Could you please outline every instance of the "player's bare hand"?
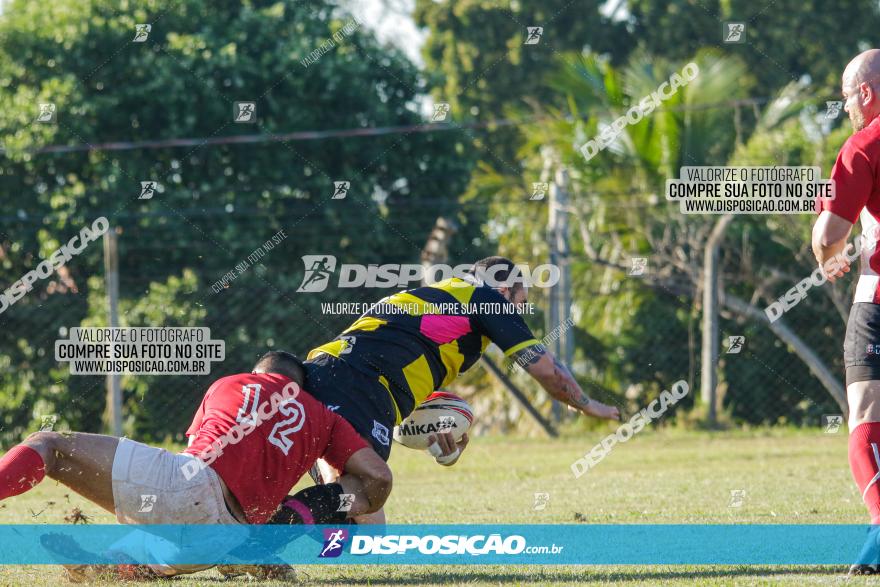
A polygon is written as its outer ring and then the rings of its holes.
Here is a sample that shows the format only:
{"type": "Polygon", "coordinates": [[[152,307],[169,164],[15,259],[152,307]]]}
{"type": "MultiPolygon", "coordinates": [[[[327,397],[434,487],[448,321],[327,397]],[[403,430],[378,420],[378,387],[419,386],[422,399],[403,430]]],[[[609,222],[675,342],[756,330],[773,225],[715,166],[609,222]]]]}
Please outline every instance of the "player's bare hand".
{"type": "Polygon", "coordinates": [[[615,406],[610,406],[594,400],[592,400],[583,410],[584,413],[594,417],[618,421],[620,420],[620,414],[619,409],[615,406]]]}
{"type": "Polygon", "coordinates": [[[442,432],[435,435],[429,435],[429,451],[435,458],[438,463],[446,466],[450,466],[456,463],[469,440],[466,433],[457,443],[451,432],[442,432]]]}
{"type": "Polygon", "coordinates": [[[456,443],[460,451],[463,452],[467,446],[469,442],[469,437],[467,433],[464,433],[459,441],[456,443]]]}
{"type": "MultiPolygon", "coordinates": [[[[842,277],[851,270],[850,263],[845,254],[839,254],[827,260],[825,264],[821,268],[829,282],[834,283],[838,278],[842,277]]],[[[844,253],[848,252],[848,249],[854,245],[848,244],[844,251],[844,253]]]]}

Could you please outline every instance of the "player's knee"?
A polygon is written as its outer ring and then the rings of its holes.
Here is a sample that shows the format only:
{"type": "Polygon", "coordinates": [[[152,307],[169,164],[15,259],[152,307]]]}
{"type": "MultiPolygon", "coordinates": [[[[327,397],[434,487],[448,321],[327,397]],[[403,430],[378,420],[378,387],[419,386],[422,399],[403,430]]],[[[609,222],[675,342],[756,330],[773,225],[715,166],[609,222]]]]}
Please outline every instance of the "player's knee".
{"type": "Polygon", "coordinates": [[[56,451],[59,449],[63,438],[61,434],[51,431],[40,431],[30,434],[26,439],[24,444],[39,453],[44,462],[47,474],[50,474],[54,467],[56,451]]]}
{"type": "Polygon", "coordinates": [[[880,421],[880,381],[861,381],[852,383],[847,386],[847,401],[850,414],[849,419],[850,432],[859,425],[866,422],[875,422],[880,421]]]}

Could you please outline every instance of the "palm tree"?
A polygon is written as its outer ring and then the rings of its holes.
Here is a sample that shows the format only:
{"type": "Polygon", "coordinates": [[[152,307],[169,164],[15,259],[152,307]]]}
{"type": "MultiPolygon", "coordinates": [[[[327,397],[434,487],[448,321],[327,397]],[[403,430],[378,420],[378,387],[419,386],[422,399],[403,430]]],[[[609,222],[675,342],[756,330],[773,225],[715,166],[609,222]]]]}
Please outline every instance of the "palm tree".
{"type": "MultiPolygon", "coordinates": [[[[681,166],[712,165],[814,165],[823,149],[822,138],[805,127],[806,83],[792,83],[772,99],[749,98],[750,78],[743,63],[705,50],[692,59],[700,73],[636,124],[627,125],[606,148],[587,161],[578,148],[603,131],[687,64],[658,60],[638,51],[620,71],[594,55],[565,56],[553,80],[555,88],[569,97],[565,111],[529,105],[538,122],[523,131],[528,140],[520,152],[523,174],[485,167],[477,171],[467,197],[493,196],[497,223],[493,228],[504,249],[518,256],[547,255],[543,235],[546,207],[526,201],[532,184],[548,177],[548,170],[562,165],[570,174],[571,213],[577,216],[582,253],[577,254],[576,289],[575,315],[597,338],[581,350],[580,374],[601,390],[628,389],[632,399],[646,388],[657,390],[679,378],[685,364],[692,389],[696,374],[696,320],[703,314],[703,385],[711,416],[714,402],[718,331],[716,303],[733,327],[760,329],[768,324],[761,307],[782,293],[772,286],[787,283],[789,288],[813,269],[806,255],[799,259],[804,268],[791,271],[792,253],[802,249],[809,223],[802,217],[698,216],[682,214],[664,198],[666,179],[677,178],[681,166]],[[650,272],[639,279],[625,279],[633,254],[650,257],[650,272]],[[736,235],[736,243],[721,249],[727,231],[736,235]],[[688,340],[688,344],[670,344],[670,340],[688,340]]],[[[823,387],[844,411],[843,387],[828,367],[822,353],[812,343],[831,325],[812,318],[798,334],[782,320],[769,326],[774,335],[749,342],[756,354],[749,371],[737,366],[728,368],[740,381],[768,381],[767,371],[777,371],[760,356],[786,365],[792,352],[809,367],[781,377],[792,381],[790,390],[780,392],[778,406],[755,406],[742,400],[738,416],[767,420],[791,412],[790,404],[800,402],[800,417],[828,403],[823,387]],[[805,405],[800,387],[810,388],[805,405]]],[[[829,288],[830,297],[815,296],[819,305],[840,296],[829,288]]]]}

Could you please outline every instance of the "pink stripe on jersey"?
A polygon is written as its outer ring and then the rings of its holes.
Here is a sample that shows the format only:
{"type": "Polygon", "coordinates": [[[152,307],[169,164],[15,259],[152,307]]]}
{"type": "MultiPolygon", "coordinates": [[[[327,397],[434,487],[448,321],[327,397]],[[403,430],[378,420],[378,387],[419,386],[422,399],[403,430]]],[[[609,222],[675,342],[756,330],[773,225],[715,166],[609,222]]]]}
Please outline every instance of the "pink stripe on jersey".
{"type": "Polygon", "coordinates": [[[420,324],[420,329],[421,333],[433,341],[439,344],[444,344],[452,341],[470,332],[471,328],[469,318],[465,316],[459,316],[437,315],[432,314],[422,316],[420,324]]]}

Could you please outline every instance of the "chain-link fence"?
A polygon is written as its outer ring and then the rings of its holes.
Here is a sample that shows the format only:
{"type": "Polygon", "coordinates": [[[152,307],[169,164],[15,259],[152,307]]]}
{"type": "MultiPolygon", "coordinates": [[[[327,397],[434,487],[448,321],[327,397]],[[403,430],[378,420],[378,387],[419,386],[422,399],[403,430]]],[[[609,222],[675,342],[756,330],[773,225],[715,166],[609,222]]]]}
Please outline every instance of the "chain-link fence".
{"type": "MultiPolygon", "coordinates": [[[[219,376],[249,370],[256,358],[270,348],[284,348],[301,355],[338,334],[357,317],[335,311],[332,302],[372,302],[396,289],[330,288],[318,293],[297,293],[305,274],[303,255],[332,255],[346,263],[417,263],[436,216],[435,209],[401,203],[396,215],[378,220],[344,199],[319,204],[291,201],[271,214],[234,209],[187,209],[166,207],[161,214],[120,216],[110,221],[118,242],[119,288],[118,312],[121,326],[208,326],[213,338],[225,341],[226,360],[212,365],[210,376],[123,376],[123,432],[143,440],[180,440],[206,388],[219,376]]],[[[590,260],[572,255],[572,305],[563,315],[573,338],[573,371],[588,394],[621,407],[625,414],[638,410],[677,380],[687,380],[691,394],[665,421],[700,422],[706,410],[699,402],[701,347],[701,307],[691,296],[675,295],[621,271],[599,272],[590,260]]],[[[0,353],[0,380],[3,402],[1,435],[6,443],[38,428],[44,415],[57,414],[59,427],[90,431],[102,430],[105,413],[105,377],[68,375],[68,363],[55,362],[53,344],[75,326],[107,326],[108,306],[104,252],[100,239],[90,244],[77,258],[1,313],[0,324],[7,342],[0,353]]],[[[747,319],[722,305],[717,389],[721,424],[775,424],[820,425],[822,414],[841,413],[838,405],[796,352],[759,319],[747,319]]],[[[474,403],[481,429],[530,430],[529,418],[502,386],[479,365],[451,387],[474,403]]],[[[845,324],[834,311],[818,311],[805,305],[790,312],[784,320],[840,379],[842,372],[840,350],[845,324]]],[[[464,228],[449,243],[449,264],[467,263],[493,252],[464,228]]],[[[561,326],[547,323],[548,292],[536,289],[530,295],[536,311],[525,318],[540,339],[561,326]]],[[[508,373],[542,413],[553,420],[550,398],[527,376],[508,367],[508,373]]],[[[14,243],[17,235],[40,229],[44,221],[24,217],[6,219],[0,227],[14,243]]],[[[485,216],[489,207],[470,203],[456,214],[460,218],[485,216]]],[[[816,292],[812,304],[830,304],[822,292],[816,292]]],[[[537,256],[519,260],[534,265],[547,261],[537,256]]]]}

